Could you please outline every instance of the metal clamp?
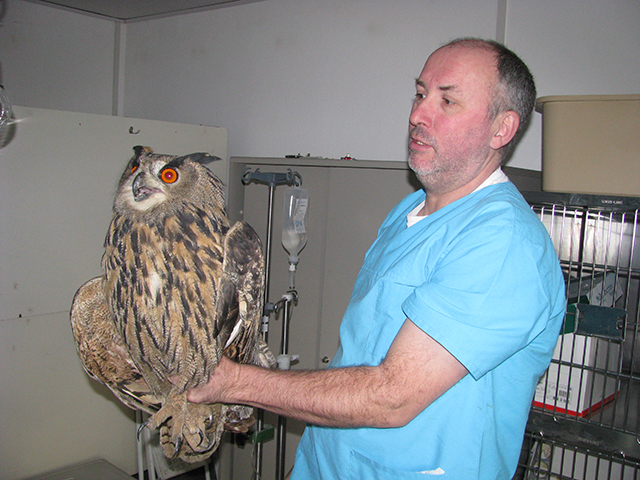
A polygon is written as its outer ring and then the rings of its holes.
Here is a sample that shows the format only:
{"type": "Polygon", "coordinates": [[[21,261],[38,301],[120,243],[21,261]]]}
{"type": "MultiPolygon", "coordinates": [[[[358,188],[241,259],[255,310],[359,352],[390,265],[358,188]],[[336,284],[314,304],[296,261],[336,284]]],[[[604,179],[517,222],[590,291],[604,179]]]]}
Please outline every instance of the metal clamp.
{"type": "Polygon", "coordinates": [[[244,171],[242,177],[242,183],[246,185],[252,182],[269,185],[270,187],[274,187],[278,185],[301,186],[302,184],[302,178],[299,172],[288,169],[286,173],[278,172],[261,172],[258,168],[253,172],[248,166],[244,171]]]}

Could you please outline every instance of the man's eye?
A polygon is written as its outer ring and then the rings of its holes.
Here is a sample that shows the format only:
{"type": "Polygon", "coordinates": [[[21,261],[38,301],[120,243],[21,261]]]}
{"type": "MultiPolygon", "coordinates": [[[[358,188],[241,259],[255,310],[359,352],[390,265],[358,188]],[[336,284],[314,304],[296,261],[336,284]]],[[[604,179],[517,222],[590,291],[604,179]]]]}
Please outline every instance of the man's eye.
{"type": "Polygon", "coordinates": [[[443,103],[446,105],[453,105],[454,103],[453,101],[445,97],[444,99],[443,97],[443,103]]]}
{"type": "Polygon", "coordinates": [[[415,101],[419,101],[424,99],[425,98],[425,94],[417,92],[415,95],[414,100],[415,101]]]}

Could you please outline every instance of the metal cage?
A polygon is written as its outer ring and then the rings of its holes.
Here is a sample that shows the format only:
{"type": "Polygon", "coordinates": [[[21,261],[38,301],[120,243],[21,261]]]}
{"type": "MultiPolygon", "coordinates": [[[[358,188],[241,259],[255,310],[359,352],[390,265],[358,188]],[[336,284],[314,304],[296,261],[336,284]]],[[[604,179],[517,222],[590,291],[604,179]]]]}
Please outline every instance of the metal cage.
{"type": "Polygon", "coordinates": [[[514,479],[569,479],[582,480],[601,479],[640,480],[640,326],[640,241],[640,198],[563,194],[537,192],[524,195],[548,230],[558,254],[565,277],[568,304],[562,330],[549,368],[538,384],[530,415],[518,470],[514,479]]]}

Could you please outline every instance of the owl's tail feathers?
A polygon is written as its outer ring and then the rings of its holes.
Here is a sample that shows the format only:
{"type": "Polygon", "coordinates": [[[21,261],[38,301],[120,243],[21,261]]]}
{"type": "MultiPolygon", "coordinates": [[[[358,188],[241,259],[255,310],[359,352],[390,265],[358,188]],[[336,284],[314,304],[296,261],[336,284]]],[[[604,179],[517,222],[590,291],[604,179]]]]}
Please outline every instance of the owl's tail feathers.
{"type": "Polygon", "coordinates": [[[104,293],[103,276],[87,281],[76,293],[73,300],[70,315],[71,326],[77,349],[84,370],[92,378],[106,385],[120,401],[130,408],[152,413],[160,409],[160,401],[153,393],[132,359],[117,330],[104,293]]]}
{"type": "Polygon", "coordinates": [[[267,343],[261,338],[259,338],[256,345],[255,354],[255,364],[262,367],[267,368],[274,368],[277,364],[276,358],[270,349],[267,343]]]}
{"type": "Polygon", "coordinates": [[[254,425],[256,421],[255,417],[253,415],[253,408],[241,405],[226,405],[227,409],[224,415],[224,430],[235,433],[247,433],[250,427],[254,425]]]}

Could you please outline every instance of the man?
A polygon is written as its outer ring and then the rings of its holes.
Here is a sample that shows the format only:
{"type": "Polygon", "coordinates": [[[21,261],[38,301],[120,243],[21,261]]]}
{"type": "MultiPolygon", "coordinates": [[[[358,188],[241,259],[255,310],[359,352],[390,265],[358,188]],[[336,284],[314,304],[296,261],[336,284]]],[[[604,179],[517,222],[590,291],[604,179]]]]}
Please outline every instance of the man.
{"type": "Polygon", "coordinates": [[[436,475],[456,479],[510,479],[515,471],[529,409],[537,380],[548,366],[564,314],[564,284],[556,253],[543,226],[499,167],[531,115],[536,91],[529,71],[517,56],[501,45],[475,39],[461,39],[440,48],[431,55],[415,84],[417,91],[409,122],[409,162],[425,189],[407,196],[388,216],[366,256],[340,329],[340,348],[328,371],[271,371],[223,360],[207,385],[190,391],[190,401],[245,403],[310,423],[299,445],[292,479],[405,479],[436,475]]]}

